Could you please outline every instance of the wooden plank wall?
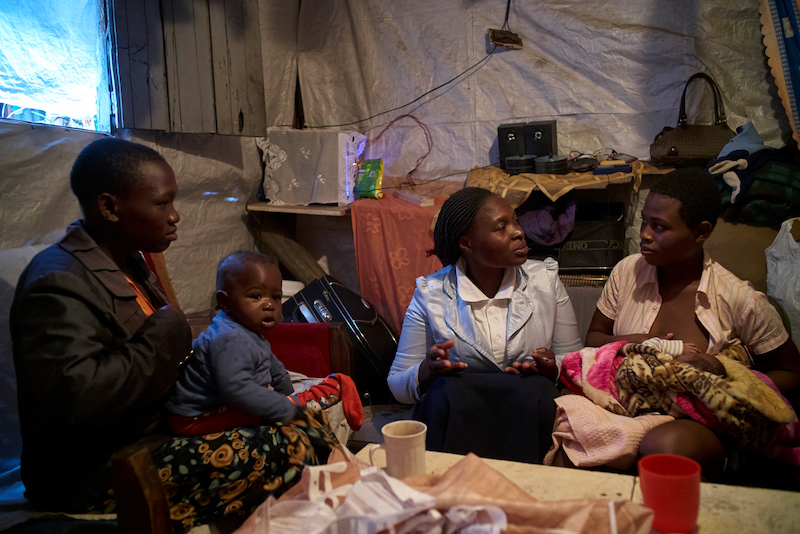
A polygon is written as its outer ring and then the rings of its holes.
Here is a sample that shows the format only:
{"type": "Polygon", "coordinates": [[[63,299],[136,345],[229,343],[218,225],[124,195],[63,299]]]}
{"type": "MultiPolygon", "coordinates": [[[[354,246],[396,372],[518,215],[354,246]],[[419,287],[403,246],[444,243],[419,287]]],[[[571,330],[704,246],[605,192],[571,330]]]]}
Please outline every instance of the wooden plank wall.
{"type": "Polygon", "coordinates": [[[176,132],[257,136],[266,135],[266,121],[261,46],[257,0],[122,0],[114,0],[114,24],[117,46],[114,79],[121,97],[118,102],[118,126],[128,128],[155,129],[176,132]]]}
{"type": "Polygon", "coordinates": [[[153,42],[152,46],[147,46],[148,54],[148,64],[147,75],[148,89],[150,96],[151,128],[168,130],[168,112],[166,66],[165,60],[162,21],[159,0],[145,0],[145,20],[148,43],[153,42]]]}
{"type": "Polygon", "coordinates": [[[266,135],[266,114],[264,92],[264,79],[258,5],[258,0],[244,0],[243,4],[244,18],[244,36],[245,50],[244,59],[246,63],[246,84],[247,106],[244,110],[244,128],[243,135],[257,136],[266,135]]]}
{"type": "Polygon", "coordinates": [[[210,22],[214,86],[215,94],[215,103],[217,126],[219,133],[234,133],[233,125],[234,121],[232,114],[230,76],[230,55],[227,45],[227,31],[225,7],[227,2],[220,2],[212,1],[210,5],[210,22]]]}
{"type": "Polygon", "coordinates": [[[164,51],[159,0],[114,0],[112,30],[115,34],[117,47],[115,57],[114,79],[117,90],[117,127],[168,130],[167,120],[166,79],[164,69],[164,51]]]}
{"type": "Polygon", "coordinates": [[[266,135],[266,119],[259,21],[257,0],[212,0],[210,7],[211,39],[218,133],[252,136],[266,135]]]}
{"type": "Polygon", "coordinates": [[[168,71],[168,87],[170,107],[170,124],[172,131],[188,133],[215,133],[216,129],[213,96],[213,77],[211,71],[211,55],[209,33],[208,0],[163,0],[162,5],[165,34],[171,35],[172,39],[165,39],[165,51],[169,62],[175,66],[168,71]]]}

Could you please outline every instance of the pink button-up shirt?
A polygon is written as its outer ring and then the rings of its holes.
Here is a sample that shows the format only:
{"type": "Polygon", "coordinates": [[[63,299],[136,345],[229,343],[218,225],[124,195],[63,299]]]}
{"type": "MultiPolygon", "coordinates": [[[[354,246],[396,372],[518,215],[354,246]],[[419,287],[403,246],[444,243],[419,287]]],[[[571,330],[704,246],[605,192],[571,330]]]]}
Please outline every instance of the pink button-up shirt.
{"type": "MultiPolygon", "coordinates": [[[[763,354],[778,348],[788,340],[788,335],[777,311],[762,292],[755,290],[750,283],[741,280],[705,254],[702,274],[695,298],[695,314],[709,334],[709,345],[706,352],[714,355],[737,340],[748,346],[754,354],[763,354]]],[[[626,335],[649,332],[659,312],[662,301],[659,291],[656,267],[649,265],[640,253],[625,258],[615,266],[597,304],[598,309],[607,317],[614,320],[613,335],[626,335]]]]}

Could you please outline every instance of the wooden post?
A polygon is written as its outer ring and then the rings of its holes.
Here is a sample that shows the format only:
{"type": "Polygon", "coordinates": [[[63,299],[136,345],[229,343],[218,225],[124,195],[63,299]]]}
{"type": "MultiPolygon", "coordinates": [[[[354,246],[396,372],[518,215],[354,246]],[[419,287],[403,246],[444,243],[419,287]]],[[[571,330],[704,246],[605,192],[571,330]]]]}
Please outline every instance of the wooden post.
{"type": "Polygon", "coordinates": [[[168,499],[163,485],[156,470],[149,452],[145,447],[133,445],[115,453],[111,459],[114,482],[114,490],[117,507],[119,534],[138,534],[142,533],[163,534],[172,533],[168,499]]]}

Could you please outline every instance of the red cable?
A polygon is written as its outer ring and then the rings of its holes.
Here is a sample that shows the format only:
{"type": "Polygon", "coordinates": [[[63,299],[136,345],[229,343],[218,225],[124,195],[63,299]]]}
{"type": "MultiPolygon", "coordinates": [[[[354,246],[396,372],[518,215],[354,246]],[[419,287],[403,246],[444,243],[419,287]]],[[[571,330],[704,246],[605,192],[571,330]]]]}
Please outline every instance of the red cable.
{"type": "Polygon", "coordinates": [[[411,180],[411,176],[416,172],[426,157],[431,153],[433,144],[432,141],[432,135],[427,125],[412,115],[408,114],[404,114],[397,117],[387,124],[381,132],[375,137],[366,141],[366,143],[371,143],[379,140],[387,130],[399,120],[407,117],[413,119],[422,128],[425,135],[428,148],[427,152],[417,160],[415,167],[406,175],[413,189],[414,184],[411,180]]]}

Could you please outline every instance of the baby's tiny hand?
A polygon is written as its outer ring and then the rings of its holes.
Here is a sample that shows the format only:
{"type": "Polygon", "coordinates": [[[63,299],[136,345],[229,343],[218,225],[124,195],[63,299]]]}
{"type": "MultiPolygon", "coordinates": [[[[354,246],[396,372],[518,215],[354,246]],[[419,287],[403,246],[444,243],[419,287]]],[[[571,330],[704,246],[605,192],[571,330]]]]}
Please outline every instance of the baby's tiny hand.
{"type": "Polygon", "coordinates": [[[699,353],[701,352],[700,348],[695,344],[694,343],[690,343],[684,342],[683,344],[684,354],[688,354],[699,353]]]}

